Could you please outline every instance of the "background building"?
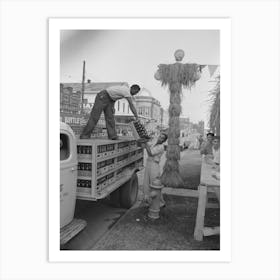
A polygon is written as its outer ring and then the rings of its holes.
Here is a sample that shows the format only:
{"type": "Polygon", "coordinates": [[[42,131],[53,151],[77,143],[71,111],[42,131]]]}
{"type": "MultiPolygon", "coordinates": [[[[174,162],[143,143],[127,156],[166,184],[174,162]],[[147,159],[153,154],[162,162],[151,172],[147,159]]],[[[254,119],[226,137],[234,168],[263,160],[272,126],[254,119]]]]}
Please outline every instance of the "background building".
{"type": "Polygon", "coordinates": [[[153,97],[152,96],[151,92],[147,89],[146,88],[142,88],[141,90],[135,97],[137,107],[137,111],[139,115],[146,117],[160,124],[161,120],[161,106],[159,101],[153,97]]]}
{"type": "Polygon", "coordinates": [[[141,119],[145,124],[145,126],[149,133],[158,131],[158,130],[162,128],[163,120],[166,124],[167,123],[166,119],[166,115],[159,101],[153,97],[151,93],[148,89],[143,87],[139,93],[134,97],[136,102],[136,107],[138,114],[141,119]]]}
{"type": "Polygon", "coordinates": [[[191,124],[190,121],[189,117],[181,116],[180,117],[180,127],[181,131],[183,129],[189,129],[191,124]]]}
{"type": "Polygon", "coordinates": [[[188,135],[195,134],[200,134],[204,136],[205,132],[205,126],[204,121],[200,121],[197,123],[192,123],[189,118],[189,117],[180,116],[180,129],[185,131],[188,135]]]}
{"type": "Polygon", "coordinates": [[[72,114],[76,114],[79,113],[80,109],[81,99],[81,92],[79,91],[74,91],[73,88],[68,86],[66,87],[62,84],[60,84],[60,111],[66,113],[72,114]]]}

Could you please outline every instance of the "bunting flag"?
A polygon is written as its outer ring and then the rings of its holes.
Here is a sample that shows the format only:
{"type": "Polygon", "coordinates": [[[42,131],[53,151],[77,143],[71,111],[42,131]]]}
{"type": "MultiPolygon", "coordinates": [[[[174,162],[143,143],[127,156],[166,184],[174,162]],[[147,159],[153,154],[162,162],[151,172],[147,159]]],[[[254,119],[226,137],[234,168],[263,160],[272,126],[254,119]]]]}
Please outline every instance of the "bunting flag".
{"type": "Polygon", "coordinates": [[[215,72],[218,67],[218,65],[208,65],[208,69],[210,74],[210,79],[212,76],[215,72]]]}
{"type": "Polygon", "coordinates": [[[199,71],[202,72],[202,69],[207,66],[205,65],[199,65],[199,71]]]}

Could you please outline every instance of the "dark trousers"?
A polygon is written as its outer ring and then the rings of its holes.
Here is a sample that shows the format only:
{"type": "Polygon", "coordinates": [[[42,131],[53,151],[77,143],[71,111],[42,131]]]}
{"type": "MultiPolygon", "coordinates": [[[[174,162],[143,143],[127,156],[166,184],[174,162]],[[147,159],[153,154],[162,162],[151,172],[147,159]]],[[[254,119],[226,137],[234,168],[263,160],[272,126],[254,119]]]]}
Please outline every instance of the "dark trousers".
{"type": "Polygon", "coordinates": [[[105,117],[106,125],[108,136],[108,138],[113,138],[117,136],[116,129],[115,131],[114,107],[114,103],[115,103],[110,97],[107,91],[106,90],[102,90],[97,94],[94,105],[91,111],[89,120],[83,130],[81,135],[90,136],[91,133],[95,127],[99,119],[102,112],[103,110],[105,117]]]}

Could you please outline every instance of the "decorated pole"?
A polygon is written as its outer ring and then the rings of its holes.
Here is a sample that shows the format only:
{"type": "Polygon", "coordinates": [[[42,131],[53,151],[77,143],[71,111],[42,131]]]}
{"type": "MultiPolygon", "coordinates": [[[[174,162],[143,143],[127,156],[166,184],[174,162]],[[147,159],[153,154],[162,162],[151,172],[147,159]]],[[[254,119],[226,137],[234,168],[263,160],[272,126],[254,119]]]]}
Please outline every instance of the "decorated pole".
{"type": "Polygon", "coordinates": [[[178,188],[183,187],[183,182],[179,172],[180,146],[179,148],[180,126],[179,119],[181,112],[181,107],[182,87],[191,88],[200,77],[200,65],[196,64],[185,64],[181,63],[184,57],[184,51],[180,49],[174,52],[176,62],[173,64],[162,64],[158,65],[158,69],[154,76],[156,80],[160,80],[163,86],[168,86],[170,94],[169,117],[168,142],[166,157],[166,161],[161,178],[162,184],[167,187],[178,188]]]}

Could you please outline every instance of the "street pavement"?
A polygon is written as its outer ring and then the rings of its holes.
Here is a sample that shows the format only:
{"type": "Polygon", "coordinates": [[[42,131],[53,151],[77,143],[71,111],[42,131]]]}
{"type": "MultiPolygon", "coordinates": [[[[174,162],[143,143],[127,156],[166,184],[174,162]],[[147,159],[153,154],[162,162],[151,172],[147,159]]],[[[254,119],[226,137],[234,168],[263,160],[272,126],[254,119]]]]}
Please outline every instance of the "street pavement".
{"type": "Polygon", "coordinates": [[[188,149],[181,152],[180,169],[180,173],[182,178],[184,182],[184,188],[193,189],[197,189],[198,186],[200,181],[201,162],[201,158],[200,151],[198,150],[188,150],[188,149]]]}
{"type": "Polygon", "coordinates": [[[118,220],[121,217],[126,213],[127,209],[119,208],[111,206],[108,199],[96,201],[91,201],[77,200],[75,211],[75,218],[86,220],[87,224],[86,228],[61,248],[65,250],[88,250],[109,230],[118,220]]]}

